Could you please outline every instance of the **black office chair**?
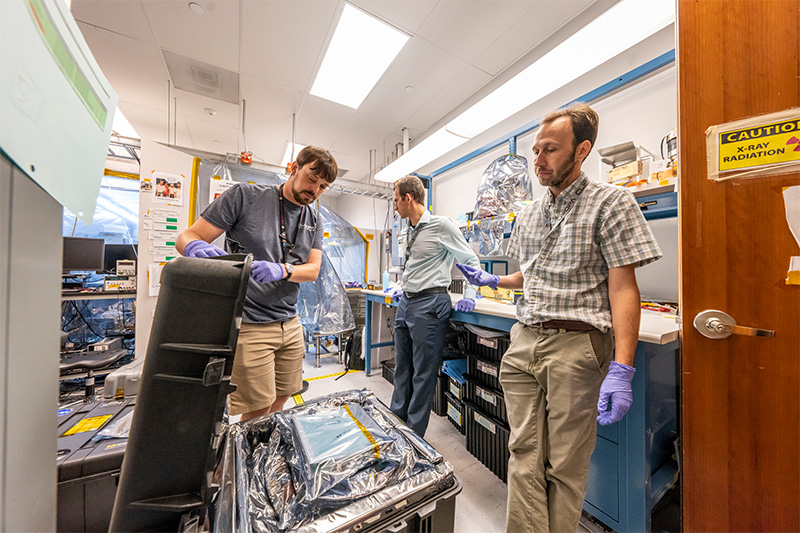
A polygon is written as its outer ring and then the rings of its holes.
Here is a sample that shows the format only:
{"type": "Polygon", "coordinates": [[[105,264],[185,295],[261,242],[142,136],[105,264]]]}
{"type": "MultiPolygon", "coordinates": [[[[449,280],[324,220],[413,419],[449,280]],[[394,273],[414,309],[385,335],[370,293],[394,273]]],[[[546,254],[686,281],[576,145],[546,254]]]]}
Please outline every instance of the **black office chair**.
{"type": "Polygon", "coordinates": [[[76,370],[85,370],[87,374],[85,382],[85,397],[90,398],[94,396],[95,392],[95,382],[94,371],[105,368],[115,363],[127,355],[128,349],[116,349],[118,350],[98,351],[85,351],[61,354],[60,371],[63,377],[65,372],[76,370]]]}

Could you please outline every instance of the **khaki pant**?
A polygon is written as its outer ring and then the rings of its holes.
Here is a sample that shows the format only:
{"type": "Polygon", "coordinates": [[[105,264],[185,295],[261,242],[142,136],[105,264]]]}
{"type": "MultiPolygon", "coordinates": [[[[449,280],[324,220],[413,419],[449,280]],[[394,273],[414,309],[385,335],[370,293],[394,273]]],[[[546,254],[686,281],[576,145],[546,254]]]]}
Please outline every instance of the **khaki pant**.
{"type": "Polygon", "coordinates": [[[569,331],[526,326],[518,322],[511,330],[511,344],[502,361],[500,375],[510,425],[507,524],[508,533],[537,532],[576,532],[587,485],[589,461],[595,445],[597,406],[600,386],[610,363],[612,351],[612,333],[569,331]]]}
{"type": "Polygon", "coordinates": [[[236,415],[264,409],[272,405],[276,399],[276,395],[292,395],[302,390],[302,364],[305,351],[305,344],[302,327],[297,316],[286,321],[270,323],[242,323],[239,334],[231,377],[231,383],[237,386],[237,390],[229,395],[229,415],[236,415]]]}

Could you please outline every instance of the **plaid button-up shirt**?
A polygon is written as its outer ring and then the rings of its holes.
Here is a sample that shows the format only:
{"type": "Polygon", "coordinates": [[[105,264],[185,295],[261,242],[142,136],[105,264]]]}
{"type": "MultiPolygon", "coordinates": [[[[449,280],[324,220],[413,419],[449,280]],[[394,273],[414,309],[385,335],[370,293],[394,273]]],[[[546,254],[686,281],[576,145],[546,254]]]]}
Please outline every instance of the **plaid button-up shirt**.
{"type": "Polygon", "coordinates": [[[662,257],[660,249],[632,194],[624,188],[592,182],[583,174],[554,199],[549,189],[542,197],[525,207],[517,217],[506,254],[519,261],[524,278],[524,294],[517,304],[516,315],[519,321],[529,325],[554,319],[583,321],[605,331],[611,328],[611,311],[608,292],[608,272],[610,268],[634,264],[639,268],[662,257]]]}

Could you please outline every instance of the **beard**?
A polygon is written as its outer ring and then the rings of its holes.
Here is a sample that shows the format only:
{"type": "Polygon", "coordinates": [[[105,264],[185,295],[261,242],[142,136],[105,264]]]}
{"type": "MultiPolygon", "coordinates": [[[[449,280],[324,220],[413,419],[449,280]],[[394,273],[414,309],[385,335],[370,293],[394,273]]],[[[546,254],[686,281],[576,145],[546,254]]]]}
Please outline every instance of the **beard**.
{"type": "MultiPolygon", "coordinates": [[[[561,165],[553,170],[552,177],[550,178],[548,183],[543,183],[540,177],[540,185],[558,188],[570,174],[574,171],[575,165],[576,147],[574,147],[572,152],[567,160],[561,165]]],[[[537,176],[538,178],[538,171],[537,176]]]]}
{"type": "Polygon", "coordinates": [[[293,185],[291,189],[292,194],[296,202],[301,205],[307,205],[313,202],[316,198],[311,191],[303,191],[295,186],[293,185]]]}

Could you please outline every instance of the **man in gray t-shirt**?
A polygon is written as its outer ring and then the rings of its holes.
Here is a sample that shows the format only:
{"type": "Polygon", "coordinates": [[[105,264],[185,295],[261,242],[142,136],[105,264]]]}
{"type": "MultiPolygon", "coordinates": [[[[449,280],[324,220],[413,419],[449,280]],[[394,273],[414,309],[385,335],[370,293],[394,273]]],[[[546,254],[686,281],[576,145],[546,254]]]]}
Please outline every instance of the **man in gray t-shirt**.
{"type": "Polygon", "coordinates": [[[231,381],[238,389],[230,395],[229,414],[242,414],[242,421],[280,410],[288,398],[302,387],[302,362],[306,346],[297,313],[298,283],[316,280],[321,266],[323,225],[319,214],[311,205],[337,177],[337,163],[328,151],[317,147],[309,146],[301,150],[291,168],[291,175],[287,182],[279,186],[240,184],[226,191],[209,206],[192,226],[180,234],[176,243],[179,252],[188,257],[213,257],[227,253],[211,243],[224,232],[229,242],[235,242],[237,250],[253,254],[254,259],[246,297],[231,381]]]}

